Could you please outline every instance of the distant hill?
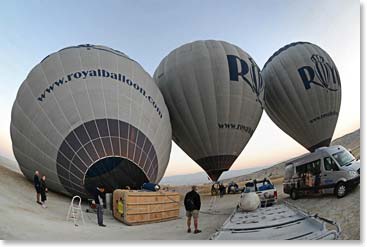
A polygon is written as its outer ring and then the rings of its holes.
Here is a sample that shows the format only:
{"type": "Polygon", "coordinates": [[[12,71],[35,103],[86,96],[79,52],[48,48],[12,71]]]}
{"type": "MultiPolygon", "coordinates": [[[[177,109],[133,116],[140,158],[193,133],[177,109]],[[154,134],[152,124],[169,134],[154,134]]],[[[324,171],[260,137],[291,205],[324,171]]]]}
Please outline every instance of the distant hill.
{"type": "MultiPolygon", "coordinates": [[[[224,180],[225,183],[231,180],[236,181],[234,182],[244,181],[255,178],[262,178],[266,177],[275,178],[284,177],[284,167],[288,160],[275,165],[266,168],[256,172],[242,176],[236,177],[229,179],[224,180]]],[[[342,145],[347,149],[351,150],[354,156],[358,159],[360,158],[360,129],[345,135],[332,141],[331,145],[342,145]]],[[[295,158],[296,157],[291,157],[290,160],[295,158]]]]}
{"type": "MultiPolygon", "coordinates": [[[[160,183],[162,184],[179,186],[182,185],[187,185],[202,184],[210,182],[208,179],[208,175],[204,172],[198,172],[198,173],[179,175],[172,176],[168,176],[163,178],[160,183]]],[[[230,170],[226,172],[225,172],[221,175],[220,180],[230,179],[231,178],[241,176],[243,175],[252,173],[260,170],[266,168],[266,165],[261,167],[250,168],[238,170],[230,170]]]]}
{"type": "MultiPolygon", "coordinates": [[[[266,177],[277,178],[284,176],[284,166],[288,160],[272,166],[270,166],[239,170],[231,170],[225,173],[219,179],[225,183],[232,181],[238,182],[256,178],[262,178],[266,177]]],[[[200,173],[164,177],[161,182],[163,184],[167,184],[179,186],[181,185],[202,184],[208,183],[207,175],[204,172],[200,173]]],[[[352,150],[352,152],[357,159],[361,158],[360,157],[360,129],[345,135],[332,141],[331,145],[341,145],[348,149],[352,150]]],[[[290,157],[291,160],[296,157],[290,157]]]]}
{"type": "Polygon", "coordinates": [[[360,146],[360,129],[356,130],[355,131],[345,135],[332,141],[332,145],[341,145],[347,148],[354,148],[358,146],[360,146]]]}
{"type": "Polygon", "coordinates": [[[16,172],[21,173],[21,171],[19,167],[17,162],[13,160],[11,160],[2,156],[0,156],[0,165],[9,169],[16,172]]]}
{"type": "Polygon", "coordinates": [[[332,145],[341,145],[350,150],[351,150],[354,155],[357,159],[360,159],[360,129],[345,135],[332,141],[332,145]]]}

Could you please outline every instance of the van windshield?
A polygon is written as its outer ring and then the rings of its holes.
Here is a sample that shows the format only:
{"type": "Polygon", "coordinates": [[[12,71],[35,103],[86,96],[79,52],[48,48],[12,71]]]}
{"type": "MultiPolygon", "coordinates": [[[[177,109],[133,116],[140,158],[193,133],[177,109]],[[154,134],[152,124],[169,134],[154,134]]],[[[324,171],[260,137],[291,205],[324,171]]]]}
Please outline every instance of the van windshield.
{"type": "Polygon", "coordinates": [[[350,163],[356,159],[350,154],[350,152],[344,150],[331,155],[336,159],[336,160],[340,166],[344,166],[349,164],[350,163]]]}

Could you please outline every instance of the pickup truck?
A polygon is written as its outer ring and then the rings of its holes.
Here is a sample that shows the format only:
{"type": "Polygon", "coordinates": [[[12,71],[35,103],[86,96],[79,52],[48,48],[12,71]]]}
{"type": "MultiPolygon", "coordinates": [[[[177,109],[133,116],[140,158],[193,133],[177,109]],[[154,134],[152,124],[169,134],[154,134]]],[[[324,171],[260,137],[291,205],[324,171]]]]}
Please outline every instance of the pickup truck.
{"type": "Polygon", "coordinates": [[[277,191],[275,185],[271,182],[269,178],[265,178],[261,180],[259,180],[255,179],[247,182],[245,185],[244,193],[252,192],[256,192],[256,193],[259,197],[261,202],[261,206],[264,207],[274,204],[277,202],[277,191]]]}
{"type": "Polygon", "coordinates": [[[234,194],[239,193],[241,192],[241,188],[239,188],[238,184],[232,181],[232,182],[229,183],[227,187],[227,194],[231,194],[232,193],[234,194]]]}

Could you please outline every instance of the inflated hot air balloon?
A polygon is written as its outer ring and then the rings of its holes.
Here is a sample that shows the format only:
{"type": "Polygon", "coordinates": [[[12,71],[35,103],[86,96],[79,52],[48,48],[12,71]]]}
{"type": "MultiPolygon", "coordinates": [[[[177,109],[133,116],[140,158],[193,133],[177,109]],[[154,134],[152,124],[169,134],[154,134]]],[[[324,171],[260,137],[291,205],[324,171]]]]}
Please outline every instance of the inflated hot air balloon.
{"type": "Polygon", "coordinates": [[[311,152],[320,147],[329,145],[334,132],[338,117],[341,101],[341,86],[339,74],[335,64],[329,55],[319,47],[313,44],[306,42],[296,42],[285,46],[273,54],[265,64],[261,74],[265,83],[265,109],[270,118],[286,133],[293,138],[311,152]]]}
{"type": "Polygon", "coordinates": [[[246,145],[254,132],[262,115],[263,90],[264,86],[260,75],[260,71],[254,60],[245,52],[238,47],[223,41],[207,40],[209,41],[198,41],[186,44],[176,49],[163,59],[154,74],[154,79],[161,90],[170,113],[172,128],[173,140],[197,163],[204,169],[212,180],[216,181],[223,172],[229,169],[246,145]]]}
{"type": "Polygon", "coordinates": [[[67,194],[87,197],[96,186],[104,186],[109,193],[114,189],[129,186],[133,188],[140,188],[144,182],[158,182],[162,178],[168,163],[171,146],[171,128],[168,111],[161,92],[149,74],[136,62],[121,52],[103,46],[82,45],[65,48],[50,55],[34,67],[20,87],[12,109],[11,134],[14,154],[24,175],[31,181],[36,170],[47,177],[48,188],[67,194]]]}

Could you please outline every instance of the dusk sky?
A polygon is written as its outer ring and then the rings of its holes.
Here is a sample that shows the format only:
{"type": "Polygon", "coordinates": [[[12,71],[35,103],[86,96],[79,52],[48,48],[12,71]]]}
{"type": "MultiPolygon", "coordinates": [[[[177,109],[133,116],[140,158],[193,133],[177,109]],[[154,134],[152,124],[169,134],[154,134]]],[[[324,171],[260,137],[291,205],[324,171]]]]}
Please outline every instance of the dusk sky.
{"type": "MultiPolygon", "coordinates": [[[[333,139],[360,128],[360,2],[355,0],[312,0],[214,1],[165,1],[161,0],[143,1],[40,1],[2,1],[0,12],[0,52],[1,56],[0,79],[0,155],[15,160],[12,151],[10,133],[10,125],[11,109],[19,87],[31,69],[46,56],[65,47],[85,43],[104,45],[123,52],[142,65],[145,70],[152,75],[162,59],[172,50],[188,42],[211,39],[227,41],[238,46],[251,55],[261,68],[272,54],[286,44],[297,41],[307,41],[318,45],[330,55],[338,68],[342,85],[342,102],[338,121],[333,139]]],[[[255,133],[231,169],[239,169],[274,164],[308,151],[287,135],[274,124],[264,112],[255,133]]],[[[165,176],[198,172],[203,170],[177,146],[173,144],[169,165],[165,176]]]]}

